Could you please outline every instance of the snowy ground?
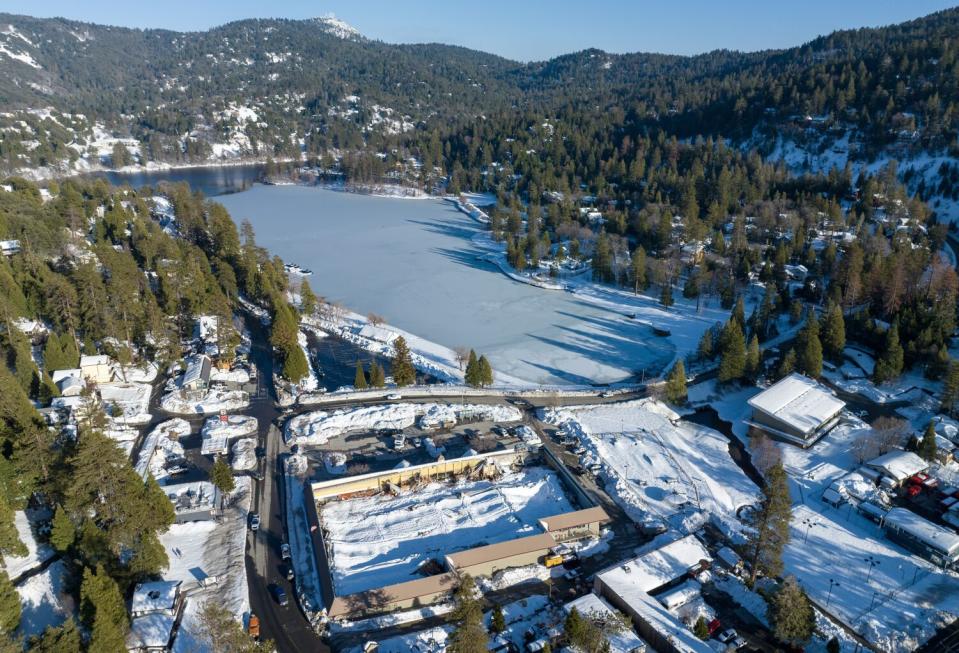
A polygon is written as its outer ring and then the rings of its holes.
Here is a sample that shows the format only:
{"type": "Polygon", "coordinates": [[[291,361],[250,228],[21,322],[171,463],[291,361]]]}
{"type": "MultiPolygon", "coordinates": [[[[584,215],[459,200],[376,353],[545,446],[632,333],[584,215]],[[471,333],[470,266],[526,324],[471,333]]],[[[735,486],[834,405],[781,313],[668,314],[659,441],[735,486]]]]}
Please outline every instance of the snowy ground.
{"type": "Polygon", "coordinates": [[[29,513],[19,510],[14,513],[14,523],[19,539],[27,548],[27,556],[16,556],[10,555],[0,556],[3,566],[10,579],[15,579],[46,561],[53,555],[53,551],[47,544],[38,542],[34,534],[29,513]]]}
{"type": "Polygon", "coordinates": [[[823,503],[794,506],[791,540],[784,554],[786,572],[794,574],[812,598],[831,612],[859,632],[880,649],[892,653],[905,653],[913,650],[940,627],[959,617],[959,576],[939,569],[902,549],[885,538],[877,526],[847,508],[834,509],[823,503]],[[870,573],[869,558],[877,562],[870,573]],[[830,579],[839,583],[833,586],[830,596],[830,579]]]}
{"type": "Polygon", "coordinates": [[[231,465],[234,470],[239,471],[253,470],[256,466],[256,460],[255,450],[257,442],[255,438],[241,438],[234,443],[232,447],[232,454],[231,465]]]}
{"type": "Polygon", "coordinates": [[[583,456],[584,465],[600,464],[607,489],[637,522],[653,525],[664,521],[682,530],[693,528],[709,515],[735,527],[736,509],[757,499],[757,488],[731,459],[728,452],[728,441],[718,432],[694,424],[678,421],[679,416],[663,404],[652,400],[638,400],[615,405],[575,407],[544,410],[544,421],[562,426],[564,433],[579,440],[586,452],[583,456]]]}
{"type": "Polygon", "coordinates": [[[408,428],[420,421],[421,428],[432,428],[441,423],[457,422],[466,420],[508,422],[519,421],[523,414],[514,406],[502,404],[429,404],[397,403],[338,410],[333,412],[315,411],[298,415],[288,422],[284,434],[287,443],[313,446],[326,444],[330,438],[352,432],[408,428]]]}
{"type": "Polygon", "coordinates": [[[169,567],[163,575],[164,580],[181,580],[188,598],[179,633],[174,644],[174,652],[207,653],[199,648],[195,639],[198,615],[204,602],[211,601],[229,610],[239,619],[245,619],[249,612],[249,597],[245,562],[246,528],[251,498],[251,478],[237,477],[233,499],[220,521],[203,521],[175,524],[160,538],[169,558],[169,567]],[[200,581],[206,581],[207,587],[201,586],[200,581]],[[209,582],[215,577],[216,582],[209,582]]]}
{"type": "Polygon", "coordinates": [[[258,426],[258,418],[242,415],[230,415],[226,416],[216,416],[207,418],[202,429],[201,455],[226,454],[229,450],[229,443],[232,439],[251,435],[256,433],[258,426]]]}
{"type": "Polygon", "coordinates": [[[494,482],[482,481],[464,483],[453,486],[435,483],[393,498],[380,496],[328,503],[322,507],[321,520],[329,533],[327,543],[332,549],[332,572],[337,595],[345,595],[417,578],[416,569],[430,558],[442,559],[444,555],[460,550],[503,541],[541,532],[536,519],[573,510],[555,473],[545,468],[536,467],[509,474],[494,482]]]}
{"type": "Polygon", "coordinates": [[[249,218],[257,232],[258,242],[285,259],[314,270],[313,290],[362,314],[371,310],[384,316],[389,324],[437,345],[427,347],[411,342],[414,351],[423,352],[458,377],[460,373],[448,348],[470,346],[489,357],[500,384],[512,378],[524,384],[578,385],[622,381],[638,375],[655,376],[676,357],[694,348],[702,331],[728,315],[714,298],[699,308],[677,294],[676,305],[666,311],[654,299],[576,280],[575,293],[540,289],[511,280],[494,265],[477,259],[487,253],[471,239],[485,227],[445,201],[405,202],[401,200],[336,193],[315,188],[254,186],[251,190],[218,198],[233,215],[249,218]],[[364,252],[363,271],[344,275],[343,270],[354,270],[356,252],[364,252]],[[653,334],[650,323],[670,329],[674,335],[664,339],[653,334]]]}
{"type": "Polygon", "coordinates": [[[29,578],[16,587],[21,603],[21,621],[17,633],[25,638],[41,634],[48,627],[61,625],[75,610],[74,602],[66,583],[66,565],[62,560],[57,560],[41,573],[29,578]]]}

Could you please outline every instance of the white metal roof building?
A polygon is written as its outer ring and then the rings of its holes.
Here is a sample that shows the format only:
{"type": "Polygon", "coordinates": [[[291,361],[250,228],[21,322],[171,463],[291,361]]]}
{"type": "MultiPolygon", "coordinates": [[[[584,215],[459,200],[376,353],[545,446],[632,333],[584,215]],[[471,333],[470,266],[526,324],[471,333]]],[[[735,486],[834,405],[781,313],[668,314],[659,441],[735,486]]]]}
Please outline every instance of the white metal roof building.
{"type": "Polygon", "coordinates": [[[814,443],[838,423],[841,411],[846,405],[817,382],[794,372],[747,401],[753,409],[753,416],[748,425],[776,439],[807,447],[814,443]]]}
{"type": "Polygon", "coordinates": [[[898,507],[890,509],[883,520],[883,527],[888,537],[910,550],[942,566],[955,566],[959,561],[959,535],[948,529],[929,521],[907,509],[898,507]]]}
{"type": "Polygon", "coordinates": [[[896,449],[866,463],[866,466],[894,480],[896,484],[900,484],[915,474],[926,471],[929,467],[928,463],[915,453],[896,449]]]}
{"type": "MultiPolygon", "coordinates": [[[[587,615],[601,619],[608,618],[615,618],[615,611],[605,600],[593,593],[588,593],[564,605],[565,612],[570,613],[574,607],[582,615],[587,615]]],[[[610,648],[610,653],[639,653],[647,650],[646,644],[632,629],[628,629],[606,635],[610,648]]]]}
{"type": "Polygon", "coordinates": [[[177,603],[181,581],[156,581],[138,584],[135,588],[131,602],[131,615],[136,616],[158,612],[164,612],[172,614],[175,609],[177,603]]]}
{"type": "Polygon", "coordinates": [[[136,653],[161,653],[171,650],[171,644],[174,637],[174,632],[176,617],[161,613],[153,613],[133,618],[126,641],[127,650],[136,653]]]}
{"type": "Polygon", "coordinates": [[[597,578],[605,581],[615,582],[619,579],[647,593],[652,592],[684,576],[690,568],[698,564],[703,560],[711,561],[711,555],[695,536],[689,535],[648,553],[627,561],[597,574],[597,578]]]}

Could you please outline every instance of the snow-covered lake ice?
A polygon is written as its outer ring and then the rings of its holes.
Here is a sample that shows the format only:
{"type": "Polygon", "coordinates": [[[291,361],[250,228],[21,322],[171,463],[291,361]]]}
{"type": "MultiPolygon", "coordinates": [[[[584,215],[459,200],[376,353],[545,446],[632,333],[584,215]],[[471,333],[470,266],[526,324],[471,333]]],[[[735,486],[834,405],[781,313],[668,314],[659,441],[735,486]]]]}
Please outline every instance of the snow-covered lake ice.
{"type": "Polygon", "coordinates": [[[491,264],[476,259],[481,252],[470,239],[484,227],[442,200],[416,200],[358,195],[313,187],[256,185],[248,191],[217,197],[238,223],[248,218],[255,229],[258,244],[283,258],[315,272],[309,280],[314,292],[362,314],[373,312],[383,316],[390,324],[447,347],[468,346],[489,357],[495,369],[530,382],[550,384],[608,383],[625,380],[645,368],[647,376],[654,375],[672,360],[675,349],[668,339],[656,337],[648,327],[631,320],[619,311],[586,302],[569,293],[539,289],[510,280],[491,264]]]}

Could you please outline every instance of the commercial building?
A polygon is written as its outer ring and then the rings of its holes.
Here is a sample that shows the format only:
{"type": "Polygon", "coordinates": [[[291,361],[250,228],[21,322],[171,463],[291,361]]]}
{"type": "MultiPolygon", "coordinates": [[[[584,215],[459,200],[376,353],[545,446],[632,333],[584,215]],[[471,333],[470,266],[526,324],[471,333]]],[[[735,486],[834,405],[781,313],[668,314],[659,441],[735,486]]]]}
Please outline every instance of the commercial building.
{"type": "Polygon", "coordinates": [[[959,561],[959,535],[950,530],[933,523],[906,509],[897,507],[887,511],[882,524],[887,537],[913,552],[943,567],[955,567],[959,561]]]}
{"type": "Polygon", "coordinates": [[[194,482],[164,486],[163,489],[173,504],[176,524],[194,521],[204,521],[214,519],[219,498],[219,491],[211,482],[205,481],[194,482]]]}
{"type": "Polygon", "coordinates": [[[557,543],[550,534],[539,534],[490,545],[478,547],[455,553],[446,555],[445,560],[448,569],[460,573],[467,573],[473,576],[490,576],[497,572],[505,569],[536,564],[542,560],[557,543]]]}
{"type": "Polygon", "coordinates": [[[357,619],[388,612],[414,609],[432,605],[448,600],[457,585],[457,576],[453,573],[443,573],[350,595],[334,598],[328,611],[330,619],[350,618],[357,619]]]}
{"type": "Polygon", "coordinates": [[[747,422],[751,429],[761,432],[775,439],[806,447],[811,446],[837,424],[845,404],[815,381],[794,372],[747,401],[753,409],[752,419],[747,422]]]}
{"type": "Polygon", "coordinates": [[[563,542],[580,539],[587,537],[595,537],[600,535],[601,525],[610,521],[608,514],[599,506],[553,516],[538,520],[542,528],[558,542],[563,542]]]}

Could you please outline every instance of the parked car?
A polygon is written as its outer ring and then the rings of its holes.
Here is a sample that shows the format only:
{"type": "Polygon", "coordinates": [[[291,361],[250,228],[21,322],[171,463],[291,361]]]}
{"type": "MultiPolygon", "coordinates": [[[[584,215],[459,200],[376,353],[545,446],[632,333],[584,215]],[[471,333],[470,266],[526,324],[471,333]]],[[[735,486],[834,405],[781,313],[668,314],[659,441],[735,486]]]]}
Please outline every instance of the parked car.
{"type": "Polygon", "coordinates": [[[731,643],[739,636],[735,629],[730,628],[720,633],[717,637],[718,640],[723,643],[731,643]]]}
{"type": "Polygon", "coordinates": [[[389,400],[398,400],[402,399],[402,395],[398,393],[393,393],[386,395],[386,399],[389,400]]]}
{"type": "Polygon", "coordinates": [[[288,602],[288,597],[284,589],[276,584],[272,584],[272,591],[274,598],[280,606],[287,606],[289,601],[288,602]]]}
{"type": "Polygon", "coordinates": [[[288,564],[289,565],[283,565],[282,570],[284,575],[288,581],[293,581],[295,577],[295,571],[292,565],[288,564]]]}
{"type": "Polygon", "coordinates": [[[499,425],[493,425],[490,430],[492,433],[502,437],[507,435],[507,431],[503,426],[499,425]]]}
{"type": "Polygon", "coordinates": [[[738,636],[730,643],[737,651],[741,649],[746,646],[747,643],[742,637],[738,636]]]}
{"type": "Polygon", "coordinates": [[[291,551],[289,543],[282,543],[281,548],[281,558],[284,560],[289,560],[291,557],[291,551]]]}
{"type": "Polygon", "coordinates": [[[167,468],[166,471],[169,476],[178,476],[184,474],[188,472],[188,468],[182,465],[174,465],[174,466],[167,468]]]}
{"type": "Polygon", "coordinates": [[[257,513],[253,513],[250,517],[250,529],[255,532],[259,529],[261,521],[260,517],[257,513]]]}

